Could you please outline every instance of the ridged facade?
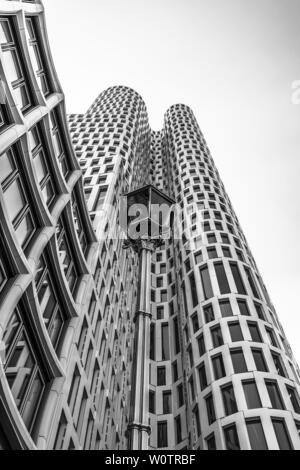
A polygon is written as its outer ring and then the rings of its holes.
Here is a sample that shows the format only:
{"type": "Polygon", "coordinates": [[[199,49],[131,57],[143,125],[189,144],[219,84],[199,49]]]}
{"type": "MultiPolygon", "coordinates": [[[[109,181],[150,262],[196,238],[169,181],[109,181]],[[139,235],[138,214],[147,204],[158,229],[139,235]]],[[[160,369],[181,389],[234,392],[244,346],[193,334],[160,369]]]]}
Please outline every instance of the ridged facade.
{"type": "Polygon", "coordinates": [[[124,234],[119,224],[121,195],[147,184],[152,184],[175,200],[178,208],[173,240],[167,241],[152,255],[151,288],[150,365],[146,404],[150,428],[149,449],[300,449],[299,369],[200,129],[190,108],[184,105],[174,105],[166,112],[163,131],[151,132],[144,102],[136,92],[126,87],[113,87],[101,94],[85,114],[66,117],[63,94],[50,55],[42,2],[0,1],[0,52],[1,102],[0,143],[0,355],[0,448],[31,449],[128,449],[132,357],[139,352],[133,348],[134,318],[138,281],[137,254],[123,246],[124,234]]]}

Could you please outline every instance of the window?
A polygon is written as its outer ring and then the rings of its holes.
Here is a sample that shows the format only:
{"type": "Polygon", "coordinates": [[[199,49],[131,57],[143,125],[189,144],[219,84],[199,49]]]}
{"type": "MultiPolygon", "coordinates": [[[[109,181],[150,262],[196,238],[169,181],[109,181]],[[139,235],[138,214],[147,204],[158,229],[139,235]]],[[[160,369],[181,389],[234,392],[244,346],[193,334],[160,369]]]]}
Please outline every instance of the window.
{"type": "Polygon", "coordinates": [[[215,247],[212,247],[207,249],[209,259],[213,259],[218,258],[217,251],[215,247]]]}
{"type": "Polygon", "coordinates": [[[240,312],[240,314],[246,316],[250,316],[250,313],[248,307],[247,301],[245,300],[238,299],[237,301],[240,312]]]}
{"type": "Polygon", "coordinates": [[[237,292],[242,295],[247,295],[244,285],[239,269],[238,265],[234,263],[230,263],[231,270],[236,286],[237,292]]]}
{"type": "Polygon", "coordinates": [[[244,340],[241,328],[239,322],[232,322],[228,324],[232,342],[237,342],[242,341],[244,340]]]}
{"type": "Polygon", "coordinates": [[[151,390],[149,392],[149,412],[154,414],[156,411],[155,412],[156,407],[155,404],[155,392],[151,390]]]}
{"type": "Polygon", "coordinates": [[[196,313],[191,317],[193,328],[193,332],[196,333],[199,329],[200,328],[199,325],[198,314],[196,313]]]}
{"type": "Polygon", "coordinates": [[[27,186],[26,179],[21,176],[23,174],[22,169],[18,167],[17,162],[22,160],[18,154],[17,156],[17,146],[12,147],[5,153],[0,156],[0,183],[2,187],[4,199],[9,217],[15,231],[20,246],[24,249],[27,247],[35,232],[37,227],[36,222],[29,197],[30,192],[27,186]]]}
{"type": "Polygon", "coordinates": [[[184,405],[184,401],[183,386],[182,384],[179,384],[177,388],[178,400],[178,406],[180,407],[184,405]]]}
{"type": "Polygon", "coordinates": [[[206,438],[207,450],[217,450],[215,436],[216,435],[212,434],[206,438]]]}
{"type": "Polygon", "coordinates": [[[248,381],[243,381],[242,383],[248,409],[250,409],[261,408],[262,406],[259,394],[255,380],[250,380],[248,381]]]}
{"type": "Polygon", "coordinates": [[[168,446],[168,435],[167,422],[158,422],[157,425],[157,447],[159,448],[163,448],[168,446]]]}
{"type": "Polygon", "coordinates": [[[166,371],[165,367],[158,367],[157,370],[157,385],[160,386],[166,385],[166,371]]]}
{"type": "Polygon", "coordinates": [[[67,319],[61,307],[56,294],[57,290],[55,286],[54,277],[50,271],[51,262],[44,254],[40,259],[37,269],[36,278],[35,278],[39,304],[41,313],[51,341],[55,350],[58,350],[64,327],[67,319]]]}
{"type": "Polygon", "coordinates": [[[221,388],[223,403],[226,416],[228,416],[237,412],[237,406],[234,391],[233,386],[231,383],[221,388]]]}
{"type": "Polygon", "coordinates": [[[9,321],[3,336],[3,342],[6,346],[6,351],[5,374],[17,407],[30,434],[34,436],[35,427],[46,390],[46,386],[49,380],[43,365],[40,361],[36,352],[35,338],[25,325],[24,317],[28,320],[29,315],[21,307],[17,307],[9,321]]]}
{"type": "Polygon", "coordinates": [[[215,356],[212,359],[213,368],[214,370],[215,380],[217,380],[225,376],[226,375],[225,370],[222,354],[215,356]]]}
{"type": "Polygon", "coordinates": [[[37,30],[35,22],[35,18],[31,17],[26,17],[26,29],[29,41],[30,49],[31,62],[37,77],[39,84],[40,88],[45,96],[49,95],[50,91],[49,81],[47,76],[43,58],[37,34],[37,30]]]}
{"type": "Polygon", "coordinates": [[[77,424],[76,428],[79,436],[80,436],[82,431],[85,413],[87,405],[88,396],[86,390],[84,389],[83,391],[80,408],[78,417],[77,424]]]}
{"type": "Polygon", "coordinates": [[[271,353],[273,359],[274,365],[279,376],[286,377],[286,374],[281,357],[279,354],[271,353]]]}
{"type": "Polygon", "coordinates": [[[208,305],[204,307],[203,308],[204,316],[205,318],[205,322],[208,323],[212,321],[214,321],[215,317],[214,318],[214,313],[212,305],[208,305]]]}
{"type": "Polygon", "coordinates": [[[208,267],[207,266],[200,269],[200,273],[203,291],[205,300],[207,300],[213,297],[213,292],[209,274],[208,267]]]}
{"type": "Polygon", "coordinates": [[[255,301],[254,305],[259,319],[264,320],[265,320],[265,316],[264,311],[262,305],[256,302],[255,301]]]}
{"type": "Polygon", "coordinates": [[[65,416],[64,412],[62,412],[59,422],[58,428],[55,441],[54,448],[56,450],[62,450],[63,448],[65,437],[67,429],[67,420],[65,416]]]}
{"type": "Polygon", "coordinates": [[[211,394],[205,398],[207,412],[208,422],[210,426],[214,421],[215,423],[216,418],[215,414],[214,403],[212,394],[211,394]]]}
{"type": "Polygon", "coordinates": [[[178,445],[181,441],[182,443],[182,435],[181,418],[179,414],[175,419],[176,437],[176,442],[178,445]]]}
{"type": "Polygon", "coordinates": [[[159,306],[158,308],[157,306],[157,312],[156,316],[157,320],[160,320],[164,318],[164,308],[163,306],[159,306]]]}
{"type": "Polygon", "coordinates": [[[200,421],[199,410],[198,405],[196,405],[193,410],[193,418],[196,426],[196,430],[197,436],[198,438],[201,434],[201,428],[200,421]]]}
{"type": "Polygon", "coordinates": [[[207,378],[205,368],[205,364],[203,363],[199,366],[198,370],[200,383],[201,391],[202,391],[206,388],[208,384],[207,382],[207,378]]]}
{"type": "Polygon", "coordinates": [[[230,293],[230,289],[227,278],[225,270],[223,263],[215,263],[214,265],[216,273],[220,291],[221,295],[224,294],[230,293]]]}
{"type": "Polygon", "coordinates": [[[72,206],[73,218],[75,226],[76,231],[80,245],[82,249],[83,254],[86,255],[88,247],[88,239],[86,231],[78,201],[77,196],[73,190],[72,197],[72,206]]]}
{"type": "Polygon", "coordinates": [[[278,348],[279,347],[274,330],[270,328],[266,327],[265,328],[266,332],[269,338],[270,344],[273,346],[278,348]]]}
{"type": "Polygon", "coordinates": [[[94,419],[92,414],[90,411],[88,420],[86,433],[84,445],[84,450],[90,450],[92,441],[94,426],[94,419]]]}
{"type": "Polygon", "coordinates": [[[168,324],[163,324],[162,327],[162,351],[162,360],[168,360],[170,359],[169,342],[169,331],[168,324]]]}
{"type": "Polygon", "coordinates": [[[272,421],[273,426],[276,436],[280,451],[281,450],[293,450],[293,449],[287,429],[286,425],[284,420],[282,419],[273,418],[272,421]]]}
{"type": "Polygon", "coordinates": [[[214,326],[216,327],[211,328],[211,332],[212,340],[214,348],[216,348],[223,345],[224,343],[221,329],[220,325],[214,326]]]}
{"type": "Polygon", "coordinates": [[[236,426],[237,425],[233,424],[223,429],[224,433],[225,441],[227,450],[240,450],[240,446],[237,431],[236,426]]]}
{"type": "Polygon", "coordinates": [[[173,380],[175,383],[178,379],[178,370],[177,361],[176,361],[172,364],[173,376],[173,380]]]}
{"type": "Polygon", "coordinates": [[[163,414],[167,414],[171,413],[172,408],[171,393],[170,391],[164,391],[163,394],[163,414]]]}
{"type": "Polygon", "coordinates": [[[252,291],[252,293],[254,297],[259,299],[260,297],[256,284],[256,283],[249,268],[245,266],[244,265],[244,269],[250,286],[252,291]]]}
{"type": "Polygon", "coordinates": [[[285,409],[281,395],[277,382],[273,381],[270,381],[266,380],[265,382],[269,396],[271,402],[272,408],[284,410],[285,409]]]}
{"type": "Polygon", "coordinates": [[[230,302],[229,300],[223,300],[219,301],[219,303],[220,308],[222,317],[228,317],[233,316],[233,314],[230,302]]]}
{"type": "Polygon", "coordinates": [[[168,301],[168,297],[167,292],[166,290],[162,290],[161,293],[160,298],[161,296],[160,300],[163,304],[163,302],[167,302],[168,301]]]}
{"type": "Polygon", "coordinates": [[[296,413],[300,414],[300,408],[299,397],[297,392],[296,389],[290,386],[286,385],[286,388],[295,413],[296,413]]]}
{"type": "Polygon", "coordinates": [[[93,212],[97,212],[101,210],[102,209],[105,202],[106,197],[107,193],[107,187],[100,187],[96,198],[95,203],[93,207],[93,212]]]}
{"type": "Polygon", "coordinates": [[[58,222],[56,229],[56,236],[57,242],[60,261],[68,284],[71,292],[74,295],[77,283],[79,276],[79,272],[76,264],[74,258],[71,248],[70,240],[68,231],[67,231],[63,216],[61,216],[58,222]]]}
{"type": "Polygon", "coordinates": [[[236,349],[230,350],[231,357],[233,365],[234,370],[235,374],[244,373],[248,371],[243,352],[243,351],[242,347],[241,349],[236,349]]]}
{"type": "Polygon", "coordinates": [[[193,307],[196,307],[198,303],[198,299],[197,290],[196,286],[194,273],[191,273],[189,276],[191,292],[192,300],[193,307]]]}
{"type": "Polygon", "coordinates": [[[153,323],[151,323],[150,328],[150,358],[151,360],[155,360],[155,324],[153,323]]]}
{"type": "Polygon", "coordinates": [[[268,449],[262,424],[260,419],[258,418],[252,418],[254,419],[250,419],[246,420],[246,422],[247,430],[251,448],[253,450],[268,450],[268,449]]]}
{"type": "Polygon", "coordinates": [[[50,113],[52,139],[56,158],[60,164],[61,170],[66,179],[71,169],[70,164],[66,154],[61,132],[59,126],[58,114],[56,110],[55,110],[50,113]]]}
{"type": "Polygon", "coordinates": [[[205,342],[203,334],[202,334],[197,338],[198,344],[199,353],[200,357],[206,353],[205,342]]]}
{"type": "Polygon", "coordinates": [[[256,323],[252,323],[248,322],[248,325],[252,341],[257,342],[262,342],[262,340],[258,325],[256,323]]]}
{"type": "Polygon", "coordinates": [[[252,349],[252,353],[255,364],[258,371],[267,372],[269,371],[267,366],[266,363],[263,351],[260,349],[252,349]]]}
{"type": "Polygon", "coordinates": [[[11,83],[16,103],[24,114],[34,104],[31,92],[32,87],[28,80],[27,73],[22,60],[19,46],[16,42],[15,33],[13,29],[13,22],[11,18],[0,17],[0,39],[2,50],[2,56],[4,68],[8,78],[11,83]]]}
{"type": "Polygon", "coordinates": [[[39,126],[35,126],[30,130],[28,134],[31,152],[33,160],[35,170],[36,174],[36,179],[39,184],[44,200],[47,206],[50,207],[54,199],[57,192],[53,180],[48,162],[49,161],[49,157],[47,153],[46,148],[42,139],[42,135],[39,126]]]}
{"type": "Polygon", "coordinates": [[[222,249],[224,257],[231,258],[231,252],[229,247],[222,246],[222,249]]]}

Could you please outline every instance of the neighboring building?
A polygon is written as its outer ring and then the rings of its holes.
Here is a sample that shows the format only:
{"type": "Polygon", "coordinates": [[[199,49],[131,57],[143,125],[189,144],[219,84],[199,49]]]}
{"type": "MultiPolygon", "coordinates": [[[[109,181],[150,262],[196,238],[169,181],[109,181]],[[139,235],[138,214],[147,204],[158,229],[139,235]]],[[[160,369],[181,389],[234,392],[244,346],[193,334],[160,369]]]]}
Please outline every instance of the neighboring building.
{"type": "Polygon", "coordinates": [[[139,352],[133,348],[135,306],[137,295],[137,254],[123,247],[124,234],[119,226],[121,195],[150,183],[175,199],[181,212],[172,240],[166,241],[153,256],[151,279],[152,320],[150,334],[148,403],[150,428],[149,449],[300,449],[299,370],[200,129],[190,108],[183,105],[172,106],[166,114],[162,132],[151,132],[144,102],[137,93],[127,87],[113,87],[101,94],[85,115],[69,115],[70,139],[64,105],[64,98],[50,54],[41,2],[0,1],[0,56],[1,98],[0,153],[0,448],[27,449],[127,449],[132,357],[139,352]]]}

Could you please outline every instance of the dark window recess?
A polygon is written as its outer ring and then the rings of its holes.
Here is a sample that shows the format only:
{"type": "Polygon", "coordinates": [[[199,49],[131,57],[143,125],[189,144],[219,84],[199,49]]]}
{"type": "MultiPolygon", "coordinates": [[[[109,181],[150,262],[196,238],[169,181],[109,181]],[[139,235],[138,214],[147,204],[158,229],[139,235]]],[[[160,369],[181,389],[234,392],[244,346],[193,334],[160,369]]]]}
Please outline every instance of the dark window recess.
{"type": "Polygon", "coordinates": [[[215,263],[214,265],[218,282],[220,291],[221,294],[225,294],[230,293],[230,289],[225,270],[223,263],[215,263]]]}
{"type": "Polygon", "coordinates": [[[230,265],[232,273],[236,286],[237,292],[242,295],[246,295],[247,293],[242,279],[238,265],[235,263],[230,263],[230,265]]]}
{"type": "Polygon", "coordinates": [[[223,429],[224,430],[224,434],[226,446],[227,450],[240,450],[240,445],[236,427],[235,423],[223,429]]]}
{"type": "Polygon", "coordinates": [[[244,373],[248,371],[242,347],[241,349],[235,349],[230,351],[232,361],[234,370],[235,374],[244,373]]]}
{"type": "Polygon", "coordinates": [[[250,381],[246,381],[242,382],[245,396],[247,404],[248,409],[253,409],[260,408],[263,406],[262,405],[257,387],[255,380],[248,380],[250,381]]]}
{"type": "Polygon", "coordinates": [[[211,282],[209,274],[208,267],[207,266],[200,269],[200,273],[203,291],[205,300],[207,300],[213,297],[214,294],[213,293],[211,282]]]}
{"type": "Polygon", "coordinates": [[[268,450],[268,449],[263,428],[262,424],[259,418],[256,418],[252,419],[246,420],[246,424],[250,443],[252,451],[253,450],[268,450]]]}

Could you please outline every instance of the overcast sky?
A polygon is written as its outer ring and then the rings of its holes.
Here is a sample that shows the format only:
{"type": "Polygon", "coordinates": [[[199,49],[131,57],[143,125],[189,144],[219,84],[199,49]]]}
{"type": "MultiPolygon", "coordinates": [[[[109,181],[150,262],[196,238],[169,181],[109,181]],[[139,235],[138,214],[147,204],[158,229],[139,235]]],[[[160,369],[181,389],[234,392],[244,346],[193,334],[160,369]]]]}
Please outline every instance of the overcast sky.
{"type": "Polygon", "coordinates": [[[101,91],[112,85],[128,85],[141,94],[147,105],[152,128],[158,131],[162,126],[164,113],[170,105],[180,102],[191,106],[201,127],[262,275],[299,364],[300,360],[300,309],[299,305],[300,285],[300,106],[292,103],[292,83],[300,79],[300,0],[84,0],[44,0],[50,44],[59,77],[65,92],[68,112],[84,113],[101,91]]]}

